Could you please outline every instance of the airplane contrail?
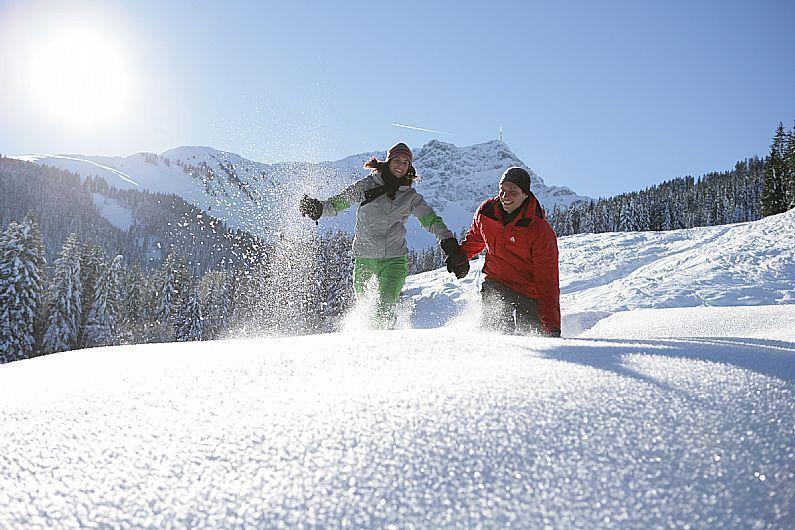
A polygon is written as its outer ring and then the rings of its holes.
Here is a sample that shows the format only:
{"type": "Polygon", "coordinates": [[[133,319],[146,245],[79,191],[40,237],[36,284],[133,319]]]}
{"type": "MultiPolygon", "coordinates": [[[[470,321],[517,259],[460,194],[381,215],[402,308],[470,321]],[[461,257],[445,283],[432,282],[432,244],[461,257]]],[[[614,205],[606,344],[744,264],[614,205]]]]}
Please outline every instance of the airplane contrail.
{"type": "Polygon", "coordinates": [[[451,135],[451,133],[435,130],[407,125],[395,123],[392,123],[393,126],[398,127],[428,132],[436,133],[440,134],[451,135]]]}

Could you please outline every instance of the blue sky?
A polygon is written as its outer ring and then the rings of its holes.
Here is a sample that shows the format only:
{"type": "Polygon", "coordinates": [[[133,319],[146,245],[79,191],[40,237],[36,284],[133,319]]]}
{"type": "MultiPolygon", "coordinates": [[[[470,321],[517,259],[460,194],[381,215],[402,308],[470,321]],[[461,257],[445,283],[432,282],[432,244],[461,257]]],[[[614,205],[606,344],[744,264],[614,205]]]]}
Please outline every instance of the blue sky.
{"type": "MultiPolygon", "coordinates": [[[[549,184],[566,185],[583,195],[606,196],[647,187],[666,179],[727,169],[744,156],[766,155],[775,126],[782,120],[789,129],[795,119],[795,45],[792,37],[795,1],[751,1],[435,2],[61,2],[0,0],[0,62],[8,75],[0,88],[0,154],[37,152],[124,155],[140,151],[160,152],[181,145],[207,145],[266,162],[290,160],[331,160],[405,141],[417,148],[434,137],[461,146],[495,139],[501,125],[510,148],[549,184]],[[114,49],[114,63],[123,64],[123,88],[110,84],[89,101],[97,115],[113,114],[114,118],[88,125],[72,123],[69,114],[43,110],[42,98],[56,101],[64,75],[32,78],[27,70],[49,52],[40,51],[52,36],[76,26],[87,28],[114,49]],[[451,133],[442,135],[396,128],[395,122],[451,133]],[[104,100],[108,93],[118,93],[118,101],[104,100]]],[[[85,52],[76,52],[66,63],[88,62],[85,52]]]]}

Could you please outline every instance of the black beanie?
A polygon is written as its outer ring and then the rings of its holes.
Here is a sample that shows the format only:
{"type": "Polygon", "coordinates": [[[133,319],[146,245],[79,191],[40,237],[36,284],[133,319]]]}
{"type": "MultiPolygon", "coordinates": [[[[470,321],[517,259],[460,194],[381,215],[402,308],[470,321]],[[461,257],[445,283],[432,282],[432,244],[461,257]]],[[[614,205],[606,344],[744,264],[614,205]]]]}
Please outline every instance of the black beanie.
{"type": "Polygon", "coordinates": [[[523,168],[514,166],[507,169],[505,171],[501,176],[500,183],[507,182],[511,182],[518,186],[525,194],[530,194],[530,189],[531,179],[529,173],[523,168]]]}

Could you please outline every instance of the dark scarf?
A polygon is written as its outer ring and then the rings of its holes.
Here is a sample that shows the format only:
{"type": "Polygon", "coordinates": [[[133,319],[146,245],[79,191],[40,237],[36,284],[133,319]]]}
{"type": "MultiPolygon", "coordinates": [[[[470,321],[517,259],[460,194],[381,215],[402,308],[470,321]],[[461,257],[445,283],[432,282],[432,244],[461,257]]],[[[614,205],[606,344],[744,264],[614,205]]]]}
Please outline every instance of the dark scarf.
{"type": "Polygon", "coordinates": [[[396,177],[386,166],[381,172],[381,176],[384,183],[384,188],[385,192],[390,199],[394,201],[396,193],[400,186],[411,186],[411,180],[405,177],[401,178],[396,177]]]}
{"type": "Polygon", "coordinates": [[[400,186],[411,186],[412,180],[406,177],[400,178],[396,177],[389,169],[388,167],[384,167],[380,172],[381,177],[385,184],[370,189],[365,192],[365,199],[360,205],[364,205],[385,194],[393,201],[400,186]]]}
{"type": "Polygon", "coordinates": [[[515,219],[522,211],[526,206],[529,199],[529,195],[522,204],[511,213],[509,213],[503,208],[502,204],[498,200],[498,205],[502,214],[502,221],[503,225],[506,225],[515,219]]]}

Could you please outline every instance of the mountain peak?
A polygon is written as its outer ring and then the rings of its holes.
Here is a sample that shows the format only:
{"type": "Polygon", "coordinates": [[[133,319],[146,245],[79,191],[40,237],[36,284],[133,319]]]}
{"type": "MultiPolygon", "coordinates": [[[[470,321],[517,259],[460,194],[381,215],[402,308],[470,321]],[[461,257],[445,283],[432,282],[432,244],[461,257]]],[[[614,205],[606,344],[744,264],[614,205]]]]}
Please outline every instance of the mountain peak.
{"type": "Polygon", "coordinates": [[[160,153],[160,157],[175,160],[180,160],[186,163],[197,163],[208,160],[222,160],[236,162],[246,160],[236,153],[223,151],[207,146],[180,146],[160,153]]]}
{"type": "Polygon", "coordinates": [[[458,148],[454,144],[443,142],[437,139],[432,139],[423,146],[422,149],[445,149],[458,148]]]}

